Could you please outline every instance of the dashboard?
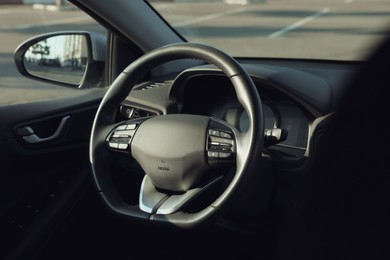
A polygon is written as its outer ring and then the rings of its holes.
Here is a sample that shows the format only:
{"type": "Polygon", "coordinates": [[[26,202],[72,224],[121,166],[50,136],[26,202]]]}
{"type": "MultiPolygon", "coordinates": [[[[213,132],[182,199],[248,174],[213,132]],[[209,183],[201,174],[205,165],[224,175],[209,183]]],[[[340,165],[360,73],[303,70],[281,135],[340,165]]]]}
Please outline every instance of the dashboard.
{"type": "MultiPolygon", "coordinates": [[[[182,93],[183,113],[207,115],[226,121],[241,131],[247,131],[249,122],[247,114],[238,101],[232,85],[229,80],[222,76],[208,75],[202,75],[193,77],[187,81],[182,93]]],[[[270,91],[270,87],[263,83],[255,82],[259,92],[261,93],[262,104],[264,116],[264,128],[269,129],[280,128],[286,130],[288,134],[286,140],[277,144],[278,145],[302,150],[306,149],[308,142],[308,133],[310,116],[297,104],[286,96],[281,94],[270,91]]]]}
{"type": "MultiPolygon", "coordinates": [[[[251,61],[242,61],[243,66],[251,77],[260,95],[264,114],[264,130],[281,129],[287,133],[286,138],[282,141],[265,148],[265,152],[273,150],[281,153],[291,159],[301,159],[307,156],[313,128],[318,120],[332,112],[334,108],[331,99],[337,99],[334,95],[343,92],[336,85],[343,85],[343,82],[331,82],[336,78],[340,80],[347,74],[351,66],[342,64],[333,71],[329,71],[326,67],[315,66],[316,71],[311,70],[310,63],[303,68],[296,64],[283,66],[263,63],[255,64],[251,61]]],[[[169,77],[139,84],[134,87],[118,111],[122,121],[131,118],[155,116],[172,113],[192,114],[208,116],[226,121],[241,131],[247,131],[249,122],[247,114],[238,101],[232,84],[229,79],[225,77],[219,69],[210,65],[202,65],[191,67],[184,71],[169,77]]]]}

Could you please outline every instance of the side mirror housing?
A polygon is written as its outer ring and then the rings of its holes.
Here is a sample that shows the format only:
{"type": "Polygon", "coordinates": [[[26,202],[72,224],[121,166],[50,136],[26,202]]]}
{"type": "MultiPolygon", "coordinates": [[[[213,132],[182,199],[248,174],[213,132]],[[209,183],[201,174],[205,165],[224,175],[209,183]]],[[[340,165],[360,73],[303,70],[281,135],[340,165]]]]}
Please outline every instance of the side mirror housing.
{"type": "Polygon", "coordinates": [[[34,37],[22,43],[15,51],[14,58],[16,66],[20,73],[26,77],[47,82],[56,83],[63,86],[75,88],[85,88],[96,87],[103,81],[106,53],[106,36],[98,33],[79,31],[65,31],[45,34],[34,37]]]}

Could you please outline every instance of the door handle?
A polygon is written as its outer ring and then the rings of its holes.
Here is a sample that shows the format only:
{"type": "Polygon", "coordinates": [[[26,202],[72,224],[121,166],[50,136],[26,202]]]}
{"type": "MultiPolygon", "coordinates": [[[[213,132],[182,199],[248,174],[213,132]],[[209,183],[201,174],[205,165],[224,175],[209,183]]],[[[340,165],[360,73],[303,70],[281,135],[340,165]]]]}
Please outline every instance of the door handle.
{"type": "Polygon", "coordinates": [[[30,144],[38,144],[51,141],[54,140],[60,136],[63,132],[70,119],[70,116],[66,116],[64,117],[63,117],[59,125],[53,135],[46,137],[40,137],[34,132],[33,128],[29,126],[25,126],[17,129],[17,134],[26,142],[30,144]]]}

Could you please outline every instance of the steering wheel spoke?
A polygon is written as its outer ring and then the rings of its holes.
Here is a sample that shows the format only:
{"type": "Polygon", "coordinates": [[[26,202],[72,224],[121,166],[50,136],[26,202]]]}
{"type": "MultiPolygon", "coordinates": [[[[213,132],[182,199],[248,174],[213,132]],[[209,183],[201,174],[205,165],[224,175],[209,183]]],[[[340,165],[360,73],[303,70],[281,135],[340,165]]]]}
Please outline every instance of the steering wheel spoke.
{"type": "Polygon", "coordinates": [[[206,183],[195,188],[193,188],[183,193],[175,193],[169,194],[162,192],[158,191],[152,182],[149,176],[145,175],[145,176],[141,185],[139,201],[139,206],[142,211],[149,213],[152,215],[157,214],[165,215],[174,213],[182,209],[186,205],[195,199],[201,194],[221,181],[223,177],[220,176],[206,183]]]}

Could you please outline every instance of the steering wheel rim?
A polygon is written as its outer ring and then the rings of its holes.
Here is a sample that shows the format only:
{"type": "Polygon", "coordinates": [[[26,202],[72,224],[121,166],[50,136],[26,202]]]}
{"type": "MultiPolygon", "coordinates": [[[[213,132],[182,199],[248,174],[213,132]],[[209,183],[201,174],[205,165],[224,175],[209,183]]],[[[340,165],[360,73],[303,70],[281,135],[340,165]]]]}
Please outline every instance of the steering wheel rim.
{"type": "Polygon", "coordinates": [[[156,49],[144,55],[129,65],[115,80],[109,88],[102,100],[96,113],[91,132],[89,155],[94,182],[100,196],[107,207],[117,215],[139,220],[145,220],[186,228],[194,227],[210,222],[218,213],[229,209],[245,190],[245,185],[251,181],[251,172],[258,169],[258,164],[263,146],[264,136],[264,121],[261,101],[253,81],[237,61],[222,51],[206,45],[193,43],[176,43],[156,49]],[[112,152],[107,149],[106,140],[115,125],[114,115],[119,104],[125,99],[132,88],[147,72],[161,64],[176,60],[190,58],[205,61],[216,66],[229,78],[233,85],[238,99],[248,115],[249,121],[249,128],[246,132],[242,132],[230,126],[235,136],[237,144],[236,151],[236,171],[233,178],[219,197],[207,207],[196,213],[188,213],[181,211],[174,212],[170,214],[152,214],[141,210],[138,205],[130,205],[124,202],[116,190],[106,164],[112,152]]]}

